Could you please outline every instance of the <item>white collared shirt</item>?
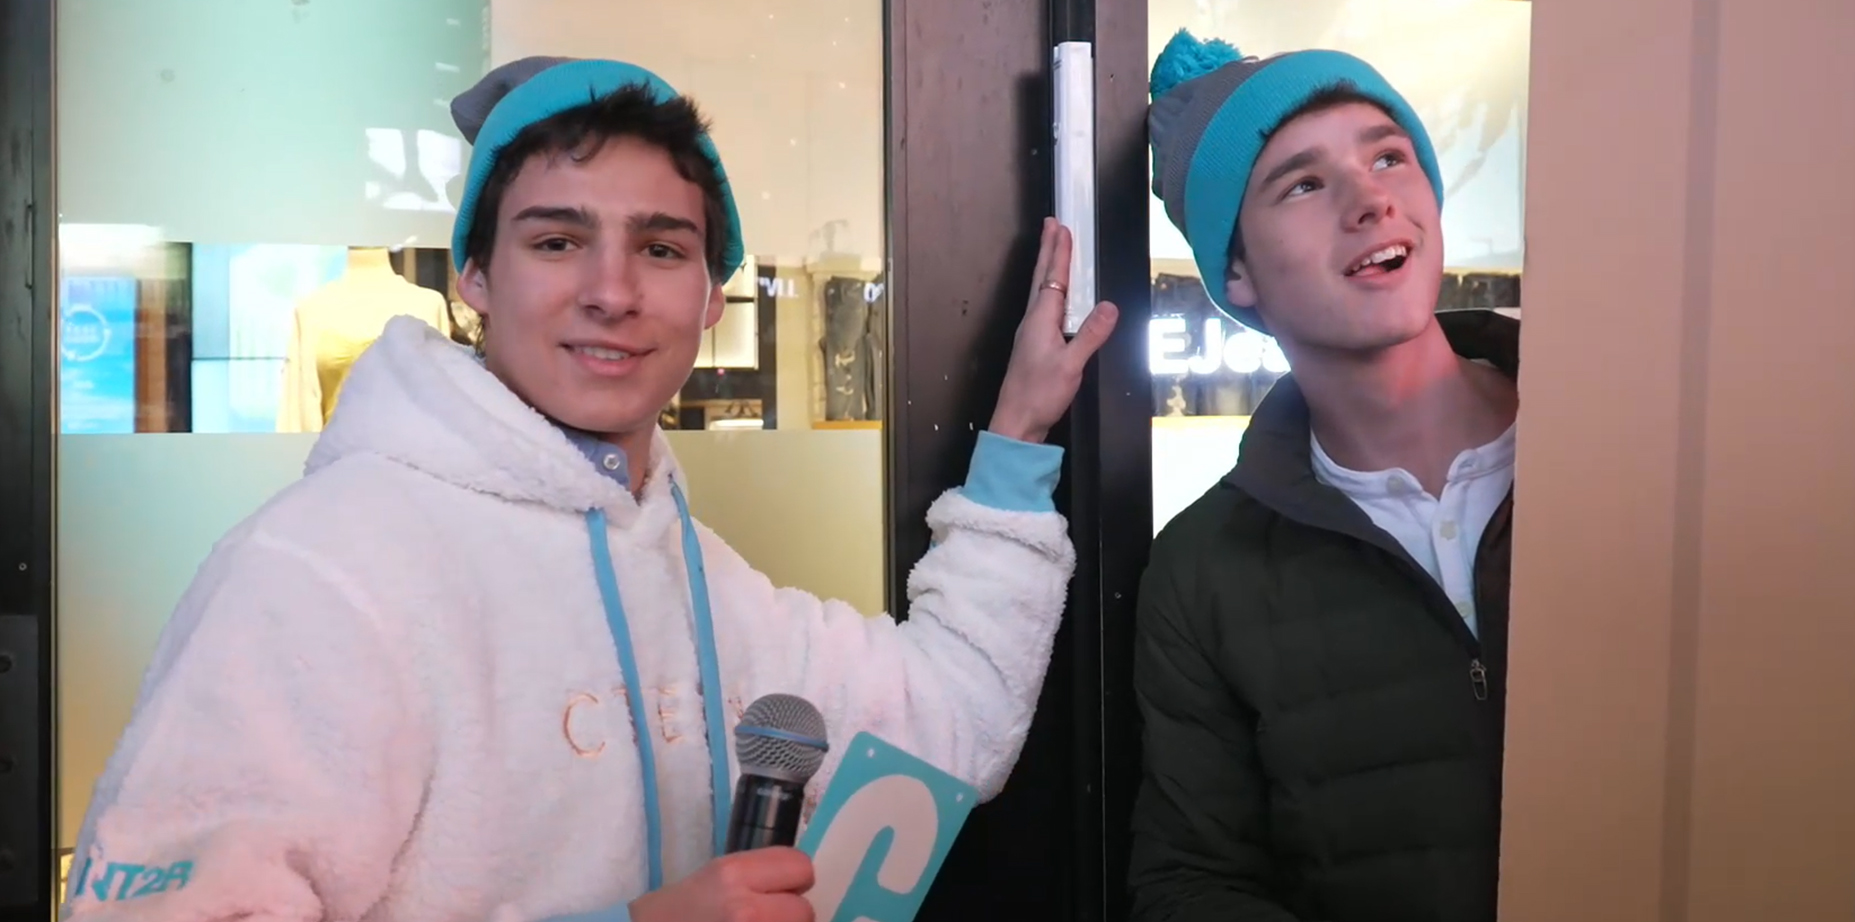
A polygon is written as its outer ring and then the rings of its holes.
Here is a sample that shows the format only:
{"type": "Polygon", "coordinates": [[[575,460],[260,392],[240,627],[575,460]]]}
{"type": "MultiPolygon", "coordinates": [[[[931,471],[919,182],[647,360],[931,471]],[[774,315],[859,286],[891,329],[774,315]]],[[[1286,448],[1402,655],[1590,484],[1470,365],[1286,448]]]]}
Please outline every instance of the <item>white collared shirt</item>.
{"type": "Polygon", "coordinates": [[[1429,496],[1415,476],[1401,468],[1370,472],[1355,471],[1338,465],[1311,435],[1313,468],[1317,480],[1342,491],[1370,517],[1374,524],[1392,536],[1439,585],[1459,610],[1471,632],[1478,632],[1473,579],[1475,558],[1484,529],[1509,492],[1514,482],[1515,427],[1511,425],[1502,435],[1488,444],[1461,452],[1450,466],[1441,497],[1429,496]]]}

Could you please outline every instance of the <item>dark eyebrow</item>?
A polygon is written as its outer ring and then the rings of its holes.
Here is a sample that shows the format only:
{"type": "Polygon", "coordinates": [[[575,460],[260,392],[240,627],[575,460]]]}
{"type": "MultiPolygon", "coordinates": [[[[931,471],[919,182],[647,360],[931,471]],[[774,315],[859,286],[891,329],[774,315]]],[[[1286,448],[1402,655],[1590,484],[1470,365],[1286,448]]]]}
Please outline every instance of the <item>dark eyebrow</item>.
{"type": "Polygon", "coordinates": [[[568,224],[587,229],[597,228],[599,221],[588,209],[579,207],[535,205],[523,209],[511,218],[511,223],[520,223],[525,221],[552,222],[568,224]]]}
{"type": "MultiPolygon", "coordinates": [[[[531,222],[549,222],[566,224],[588,230],[595,230],[601,225],[598,217],[585,207],[536,205],[522,209],[511,219],[512,223],[531,222]]],[[[629,232],[636,234],[682,231],[700,235],[700,229],[696,223],[686,218],[659,211],[659,212],[633,214],[627,218],[626,225],[629,232]]]]}
{"type": "Polygon", "coordinates": [[[1310,148],[1292,155],[1267,173],[1257,188],[1262,189],[1269,188],[1285,176],[1312,166],[1322,158],[1323,152],[1317,148],[1310,148]]]}
{"type": "Polygon", "coordinates": [[[670,231],[685,231],[700,236],[701,230],[694,221],[664,212],[655,212],[646,214],[634,214],[627,219],[628,229],[633,233],[663,232],[670,231]]]}
{"type": "MultiPolygon", "coordinates": [[[[1289,174],[1311,167],[1323,158],[1325,152],[1319,148],[1310,148],[1299,152],[1288,158],[1267,173],[1257,188],[1262,189],[1270,187],[1289,174]]],[[[1383,123],[1362,130],[1358,136],[1358,143],[1363,146],[1376,143],[1392,137],[1408,138],[1408,133],[1395,123],[1383,123]]]]}
{"type": "Polygon", "coordinates": [[[1358,143],[1362,145],[1373,144],[1391,137],[1408,138],[1408,133],[1400,126],[1394,123],[1385,123],[1362,130],[1358,137],[1358,143]]]}

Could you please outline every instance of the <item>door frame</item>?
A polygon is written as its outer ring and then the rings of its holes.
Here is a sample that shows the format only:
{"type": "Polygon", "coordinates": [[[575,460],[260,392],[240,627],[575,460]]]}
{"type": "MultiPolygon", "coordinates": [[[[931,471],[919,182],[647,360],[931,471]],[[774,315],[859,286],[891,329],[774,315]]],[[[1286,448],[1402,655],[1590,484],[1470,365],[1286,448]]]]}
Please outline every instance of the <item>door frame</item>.
{"type": "Polygon", "coordinates": [[[54,546],[56,388],[53,326],[56,308],[53,100],[53,0],[0,0],[0,919],[49,919],[57,876],[55,853],[55,660],[52,586],[54,546]]]}
{"type": "Polygon", "coordinates": [[[1028,740],[1002,795],[973,812],[917,917],[925,921],[1004,917],[1124,919],[1127,824],[1139,770],[1138,730],[1130,683],[1133,608],[1151,537],[1151,389],[1144,332],[1150,311],[1146,129],[1147,0],[1048,0],[1041,4],[999,4],[983,0],[887,0],[888,93],[886,139],[892,310],[891,402],[885,427],[889,610],[905,618],[908,573],[931,543],[924,513],[944,489],[963,480],[977,433],[987,425],[1031,284],[1040,221],[1053,211],[1050,51],[1060,40],[1092,41],[1096,72],[1097,272],[1099,294],[1122,309],[1118,331],[1090,366],[1070,417],[1051,436],[1066,449],[1057,507],[1066,514],[1078,557],[1068,605],[1028,740]]]}

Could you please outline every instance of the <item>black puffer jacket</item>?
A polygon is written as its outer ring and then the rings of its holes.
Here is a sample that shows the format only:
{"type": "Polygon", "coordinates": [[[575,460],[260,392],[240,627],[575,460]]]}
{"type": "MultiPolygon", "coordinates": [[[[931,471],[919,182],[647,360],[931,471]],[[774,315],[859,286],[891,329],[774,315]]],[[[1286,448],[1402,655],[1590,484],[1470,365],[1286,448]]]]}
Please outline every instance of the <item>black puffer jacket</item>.
{"type": "MultiPolygon", "coordinates": [[[[1137,922],[1292,922],[1494,922],[1496,908],[1512,495],[1486,528],[1475,564],[1479,641],[1435,581],[1343,494],[1318,482],[1312,473],[1307,404],[1290,376],[1277,384],[1252,418],[1235,471],[1166,527],[1155,544],[1139,602],[1135,681],[1144,723],[1145,774],[1134,812],[1131,878],[1137,922]]],[[[1441,315],[1457,352],[1517,372],[1517,322],[1491,312],[1441,315]]]]}

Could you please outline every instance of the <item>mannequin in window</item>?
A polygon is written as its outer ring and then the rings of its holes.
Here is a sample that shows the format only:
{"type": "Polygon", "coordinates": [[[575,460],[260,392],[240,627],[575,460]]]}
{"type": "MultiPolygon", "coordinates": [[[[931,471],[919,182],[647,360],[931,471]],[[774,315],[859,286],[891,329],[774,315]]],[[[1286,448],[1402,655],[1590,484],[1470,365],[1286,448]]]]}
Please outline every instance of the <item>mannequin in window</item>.
{"type": "Polygon", "coordinates": [[[871,284],[862,278],[834,276],[825,281],[823,292],[825,328],[822,347],[825,355],[826,377],[826,420],[870,420],[878,417],[873,414],[871,335],[872,309],[868,291],[871,284]]]}
{"type": "Polygon", "coordinates": [[[335,407],[341,385],[354,360],[379,336],[391,316],[411,315],[448,334],[447,304],[443,294],[414,284],[394,271],[386,248],[350,248],[345,274],[307,296],[295,308],[292,334],[286,357],[277,426],[279,432],[320,432],[335,407]]]}

